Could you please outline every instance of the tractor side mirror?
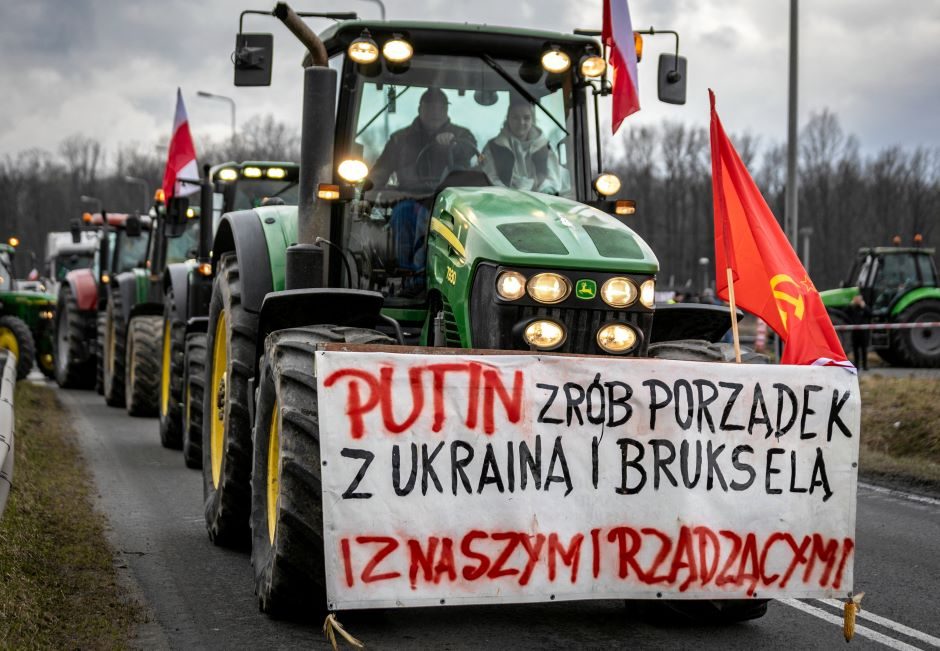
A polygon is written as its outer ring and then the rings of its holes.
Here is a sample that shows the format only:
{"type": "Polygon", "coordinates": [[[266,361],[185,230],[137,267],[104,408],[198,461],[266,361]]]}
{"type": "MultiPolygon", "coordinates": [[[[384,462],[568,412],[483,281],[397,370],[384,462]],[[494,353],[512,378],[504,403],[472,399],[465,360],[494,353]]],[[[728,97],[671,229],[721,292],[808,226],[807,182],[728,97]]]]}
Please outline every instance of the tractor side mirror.
{"type": "Polygon", "coordinates": [[[658,71],[658,97],[663,103],[678,104],[686,104],[687,73],[687,58],[669,54],[661,54],[659,58],[658,71]]]}
{"type": "Polygon", "coordinates": [[[173,197],[168,202],[166,208],[166,217],[164,227],[164,234],[168,237],[178,237],[184,232],[186,225],[190,209],[188,197],[173,197]]]}
{"type": "Polygon", "coordinates": [[[126,219],[124,224],[125,234],[129,237],[139,237],[142,232],[142,223],[140,217],[136,215],[129,215],[126,219]]]}
{"type": "Polygon", "coordinates": [[[79,244],[81,241],[81,222],[76,219],[70,222],[70,230],[72,242],[75,244],[79,244]]]}
{"type": "Polygon", "coordinates": [[[236,37],[235,51],[233,56],[234,66],[234,86],[269,86],[271,82],[273,51],[273,36],[269,34],[247,33],[238,33],[236,37]]]}

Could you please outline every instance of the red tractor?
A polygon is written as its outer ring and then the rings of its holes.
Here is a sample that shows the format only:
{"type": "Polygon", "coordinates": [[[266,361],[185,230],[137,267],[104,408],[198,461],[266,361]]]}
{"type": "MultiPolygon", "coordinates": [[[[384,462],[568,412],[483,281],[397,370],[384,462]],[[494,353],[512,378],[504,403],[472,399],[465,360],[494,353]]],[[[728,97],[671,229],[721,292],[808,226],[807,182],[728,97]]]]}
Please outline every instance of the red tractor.
{"type": "Polygon", "coordinates": [[[76,269],[69,272],[59,286],[55,327],[55,378],[60,386],[70,388],[90,388],[94,385],[100,392],[102,384],[102,369],[99,332],[107,296],[106,287],[112,275],[141,266],[146,256],[147,238],[141,234],[149,228],[150,218],[119,213],[85,214],[84,225],[76,223],[72,226],[73,238],[78,238],[82,230],[95,230],[99,236],[94,264],[89,268],[76,269]]]}

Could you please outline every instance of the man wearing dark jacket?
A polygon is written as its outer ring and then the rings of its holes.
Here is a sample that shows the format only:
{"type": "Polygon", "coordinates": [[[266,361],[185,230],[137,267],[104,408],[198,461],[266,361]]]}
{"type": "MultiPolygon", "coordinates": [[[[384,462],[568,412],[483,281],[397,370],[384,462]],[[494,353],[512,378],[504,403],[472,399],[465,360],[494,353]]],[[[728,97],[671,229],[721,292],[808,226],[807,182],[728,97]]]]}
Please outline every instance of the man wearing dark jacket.
{"type": "Polygon", "coordinates": [[[370,176],[376,190],[385,189],[393,173],[397,176],[397,190],[414,193],[429,193],[435,189],[441,180],[443,171],[470,167],[470,161],[476,152],[476,140],[468,129],[453,124],[448,117],[448,99],[441,89],[429,88],[420,98],[418,116],[411,125],[392,134],[382,153],[373,166],[370,176]]]}

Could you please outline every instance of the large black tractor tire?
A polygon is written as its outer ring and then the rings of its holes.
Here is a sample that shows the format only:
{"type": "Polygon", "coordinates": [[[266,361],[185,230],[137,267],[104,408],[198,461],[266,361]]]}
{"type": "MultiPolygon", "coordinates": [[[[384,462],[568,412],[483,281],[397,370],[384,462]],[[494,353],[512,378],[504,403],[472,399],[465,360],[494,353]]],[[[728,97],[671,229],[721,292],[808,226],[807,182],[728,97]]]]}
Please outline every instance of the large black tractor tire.
{"type": "MultiPolygon", "coordinates": [[[[663,359],[690,361],[717,362],[735,362],[735,356],[733,344],[720,342],[714,343],[703,340],[693,340],[689,339],[662,342],[650,344],[647,357],[663,359]]],[[[769,357],[742,346],[741,351],[742,363],[751,364],[764,364],[769,363],[769,357]]]]}
{"type": "Polygon", "coordinates": [[[100,395],[104,395],[104,355],[105,335],[107,324],[107,317],[105,311],[99,311],[96,316],[96,326],[97,334],[95,344],[95,382],[94,387],[96,392],[100,395]]]}
{"type": "Polygon", "coordinates": [[[89,355],[84,359],[79,359],[79,353],[85,346],[88,320],[97,318],[96,312],[83,312],[78,309],[77,299],[73,294],[68,283],[63,282],[60,288],[57,304],[55,326],[55,380],[60,387],[88,389],[94,385],[96,361],[94,355],[89,355]]]}
{"type": "Polygon", "coordinates": [[[185,345],[184,394],[182,445],[184,462],[187,467],[201,470],[203,457],[202,443],[203,405],[204,397],[207,335],[203,333],[195,333],[187,336],[185,345]]]}
{"type": "Polygon", "coordinates": [[[159,423],[160,440],[163,448],[178,449],[182,448],[184,367],[185,343],[185,323],[177,313],[174,293],[172,289],[165,295],[162,329],[159,423]]]}
{"type": "Polygon", "coordinates": [[[161,364],[160,351],[162,328],[162,319],[158,316],[145,315],[132,318],[128,331],[125,370],[126,407],[129,416],[152,417],[157,415],[161,364]]]}
{"type": "Polygon", "coordinates": [[[110,293],[105,313],[105,327],[102,350],[103,363],[103,394],[107,405],[114,407],[125,407],[125,361],[126,331],[127,325],[124,321],[121,306],[121,300],[119,291],[114,291],[110,293]]]}
{"type": "Polygon", "coordinates": [[[275,332],[266,339],[255,418],[251,516],[252,542],[251,556],[260,610],[277,617],[314,617],[326,608],[322,504],[317,382],[314,372],[314,352],[318,343],[395,344],[394,340],[379,332],[367,329],[322,325],[275,332]],[[276,495],[269,501],[269,483],[276,495]]]}
{"type": "Polygon", "coordinates": [[[251,423],[249,415],[249,378],[253,372],[257,354],[256,349],[257,315],[249,313],[241,304],[241,283],[239,262],[232,252],[221,257],[211,296],[208,328],[203,417],[203,466],[205,518],[210,539],[218,545],[245,549],[249,544],[250,478],[252,458],[251,423]]]}
{"type": "Polygon", "coordinates": [[[32,369],[35,358],[35,343],[30,330],[24,321],[14,316],[2,316],[0,320],[0,347],[14,352],[17,358],[16,371],[16,379],[20,380],[26,377],[32,369]]]}
{"type": "MultiPolygon", "coordinates": [[[[905,329],[893,331],[891,337],[892,348],[898,355],[905,365],[915,367],[933,368],[940,367],[940,326],[905,329]]],[[[923,299],[915,303],[903,311],[895,321],[899,323],[917,323],[940,322],[940,300],[932,299],[923,299]]]]}
{"type": "MultiPolygon", "coordinates": [[[[644,604],[644,608],[655,620],[663,617],[665,621],[674,620],[676,615],[689,622],[702,623],[727,624],[759,618],[766,614],[768,600],[751,599],[753,600],[659,600],[644,604]]],[[[648,356],[653,358],[704,362],[735,363],[735,356],[733,344],[723,343],[712,343],[702,340],[676,340],[649,345],[648,356]]],[[[745,347],[741,347],[741,360],[743,364],[769,364],[768,357],[745,347]]]]}

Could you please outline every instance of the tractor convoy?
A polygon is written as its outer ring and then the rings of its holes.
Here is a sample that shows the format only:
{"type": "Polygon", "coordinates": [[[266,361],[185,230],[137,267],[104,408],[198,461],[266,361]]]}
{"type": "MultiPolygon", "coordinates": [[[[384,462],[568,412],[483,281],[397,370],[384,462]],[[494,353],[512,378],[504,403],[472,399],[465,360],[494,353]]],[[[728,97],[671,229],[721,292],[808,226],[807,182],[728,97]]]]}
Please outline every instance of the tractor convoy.
{"type": "MultiPolygon", "coordinates": [[[[23,376],[37,358],[64,388],[97,388],[109,406],[124,407],[132,416],[158,416],[161,446],[182,450],[184,463],[202,471],[204,515],[209,538],[217,545],[250,549],[260,609],[274,616],[308,615],[326,608],[326,563],[320,447],[320,409],[344,409],[319,402],[315,353],[338,343],[360,351],[405,352],[434,360],[457,349],[499,351],[548,360],[554,355],[726,362],[735,359],[732,345],[721,342],[734,317],[724,305],[656,305],[658,261],[654,251],[622,219],[642,208],[619,196],[621,181],[603,168],[601,98],[611,95],[606,50],[593,31],[569,34],[468,24],[360,20],[349,14],[298,14],[280,2],[272,14],[304,44],[301,164],[272,161],[227,162],[202,168],[201,179],[179,179],[199,192],[166,198],[158,189],[148,215],[91,214],[68,235],[50,234],[49,276],[56,283],[54,295],[16,293],[9,260],[13,247],[0,246],[0,347],[16,350],[23,376]],[[513,162],[508,130],[535,128],[539,148],[530,169],[513,162]],[[332,17],[336,22],[318,36],[307,27],[302,16],[332,17]]],[[[843,311],[858,292],[871,307],[875,324],[940,322],[940,290],[930,248],[863,248],[844,288],[821,293],[834,321],[846,321],[843,311]]],[[[889,362],[920,366],[940,365],[938,328],[876,330],[875,349],[889,362]]],[[[239,32],[233,57],[236,86],[265,86],[271,82],[272,36],[239,32]]],[[[688,616],[730,622],[761,617],[767,609],[767,599],[695,599],[676,608],[688,616]]],[[[660,58],[659,99],[678,104],[685,103],[685,61],[677,52],[660,58]]],[[[744,350],[745,363],[767,363],[766,357],[744,350]]]]}

